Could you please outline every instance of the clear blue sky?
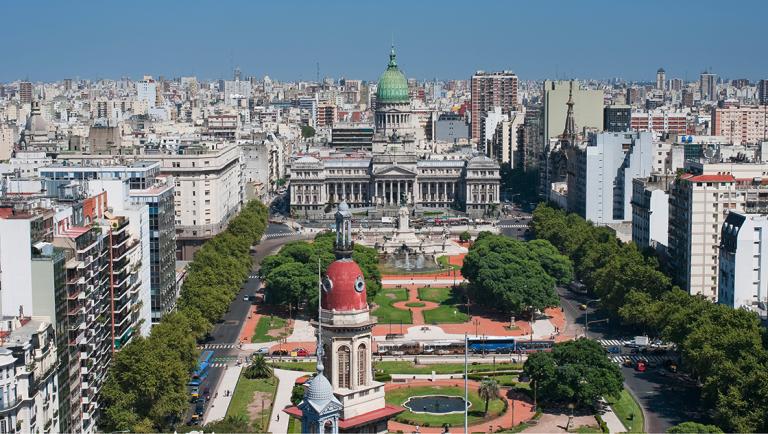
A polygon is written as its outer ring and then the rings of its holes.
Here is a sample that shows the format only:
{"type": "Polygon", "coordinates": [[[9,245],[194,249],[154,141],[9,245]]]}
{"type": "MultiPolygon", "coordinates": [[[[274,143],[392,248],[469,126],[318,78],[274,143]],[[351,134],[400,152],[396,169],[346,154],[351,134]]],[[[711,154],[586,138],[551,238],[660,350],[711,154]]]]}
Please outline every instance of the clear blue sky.
{"type": "Polygon", "coordinates": [[[196,0],[54,1],[11,0],[0,3],[0,41],[0,82],[18,79],[55,80],[67,77],[100,78],[195,75],[202,79],[231,77],[233,66],[240,66],[244,74],[286,80],[314,78],[318,60],[322,76],[376,79],[385,67],[391,37],[395,40],[399,61],[409,78],[468,78],[474,70],[512,69],[523,79],[621,77],[631,80],[653,80],[657,67],[665,67],[667,76],[694,79],[707,66],[723,78],[768,78],[765,18],[768,14],[768,0],[689,1],[675,0],[516,0],[494,1],[470,0],[300,1],[296,0],[200,1],[196,0]]]}

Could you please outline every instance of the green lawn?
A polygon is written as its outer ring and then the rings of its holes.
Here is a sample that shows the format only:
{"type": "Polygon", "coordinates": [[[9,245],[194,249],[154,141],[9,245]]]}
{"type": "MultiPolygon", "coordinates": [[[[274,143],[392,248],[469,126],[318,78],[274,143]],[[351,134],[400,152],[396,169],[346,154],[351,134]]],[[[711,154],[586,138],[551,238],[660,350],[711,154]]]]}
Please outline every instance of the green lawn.
{"type": "Polygon", "coordinates": [[[587,425],[583,425],[569,431],[569,432],[585,434],[598,433],[602,433],[602,430],[597,426],[587,425]]]}
{"type": "Polygon", "coordinates": [[[437,258],[437,260],[438,264],[443,268],[447,268],[460,270],[462,266],[451,264],[450,264],[449,260],[449,256],[441,256],[437,258]]]}
{"type": "Polygon", "coordinates": [[[290,418],[287,431],[290,434],[301,434],[301,423],[297,418],[291,417],[290,418]]]}
{"type": "Polygon", "coordinates": [[[422,302],[409,302],[405,304],[408,307],[424,307],[426,303],[422,302]]]}
{"type": "MultiPolygon", "coordinates": [[[[464,387],[444,386],[420,386],[418,387],[405,387],[387,391],[386,402],[395,405],[403,405],[409,397],[415,396],[432,395],[464,396],[464,387]]],[[[395,419],[403,423],[416,424],[427,427],[432,426],[439,427],[446,423],[452,426],[463,426],[464,417],[463,413],[437,415],[424,413],[414,413],[406,409],[404,413],[399,414],[395,419]]],[[[484,402],[475,391],[469,391],[469,400],[472,404],[469,409],[469,424],[473,424],[496,417],[504,411],[504,402],[500,399],[493,400],[489,403],[488,416],[483,416],[484,402]]]]}
{"type": "Polygon", "coordinates": [[[378,307],[371,313],[378,319],[378,323],[383,324],[412,324],[412,315],[410,311],[392,307],[392,303],[400,301],[406,301],[408,298],[406,289],[398,288],[400,289],[388,289],[380,291],[375,297],[374,300],[378,307]],[[388,296],[389,293],[393,295],[388,296]]]}
{"type": "Polygon", "coordinates": [[[613,410],[630,433],[642,433],[644,425],[644,416],[640,407],[627,390],[623,390],[618,397],[606,397],[606,399],[612,408],[613,410]]]}
{"type": "Polygon", "coordinates": [[[315,372],[317,363],[315,361],[309,362],[292,362],[288,361],[284,362],[274,361],[270,364],[275,368],[289,370],[297,371],[310,372],[315,372]]]}
{"type": "Polygon", "coordinates": [[[267,316],[265,315],[260,318],[256,326],[254,334],[251,340],[252,343],[266,342],[278,340],[286,336],[286,329],[285,331],[286,320],[276,316],[267,316]],[[281,330],[277,336],[270,336],[268,333],[272,330],[281,330]]]}
{"type": "Polygon", "coordinates": [[[262,420],[268,424],[271,412],[271,403],[265,407],[263,413],[259,410],[258,414],[252,418],[248,411],[248,406],[253,400],[255,392],[266,392],[270,397],[271,402],[274,398],[278,382],[277,378],[263,379],[248,379],[241,375],[234,391],[233,396],[226,413],[227,416],[234,415],[241,415],[249,419],[251,426],[255,432],[261,432],[267,429],[261,429],[262,420]]]}
{"type": "Polygon", "coordinates": [[[463,323],[469,320],[469,316],[460,310],[465,307],[459,302],[459,297],[451,288],[439,287],[423,287],[418,289],[419,300],[435,302],[440,304],[438,308],[423,311],[424,321],[428,324],[453,323],[463,323]]]}
{"type": "MultiPolygon", "coordinates": [[[[436,374],[456,374],[465,372],[463,363],[446,363],[423,365],[415,365],[411,362],[407,361],[382,361],[380,362],[374,362],[374,369],[389,374],[431,374],[433,370],[436,374]]],[[[468,367],[468,373],[473,373],[490,372],[494,370],[517,370],[522,369],[522,365],[515,363],[499,363],[494,364],[490,363],[478,364],[470,364],[468,367]]]]}

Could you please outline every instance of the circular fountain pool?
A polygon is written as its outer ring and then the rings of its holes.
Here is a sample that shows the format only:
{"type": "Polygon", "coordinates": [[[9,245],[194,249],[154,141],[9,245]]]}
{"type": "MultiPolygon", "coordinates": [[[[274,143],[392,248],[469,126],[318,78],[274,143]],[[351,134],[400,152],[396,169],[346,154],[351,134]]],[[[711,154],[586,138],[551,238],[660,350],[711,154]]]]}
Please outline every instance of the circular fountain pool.
{"type": "MultiPolygon", "coordinates": [[[[418,396],[410,397],[403,405],[414,413],[444,414],[455,413],[462,413],[465,409],[465,402],[464,398],[456,396],[432,395],[418,396]]],[[[472,406],[470,402],[468,406],[472,406]]]]}

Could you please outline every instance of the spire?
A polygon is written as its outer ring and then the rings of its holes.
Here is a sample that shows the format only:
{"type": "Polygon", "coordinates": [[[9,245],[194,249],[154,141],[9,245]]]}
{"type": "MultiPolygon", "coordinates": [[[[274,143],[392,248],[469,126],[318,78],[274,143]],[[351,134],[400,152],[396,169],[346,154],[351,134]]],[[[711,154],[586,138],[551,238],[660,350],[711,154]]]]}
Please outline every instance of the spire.
{"type": "Polygon", "coordinates": [[[392,45],[389,57],[388,69],[392,69],[397,68],[396,55],[394,45],[392,45]]]}
{"type": "Polygon", "coordinates": [[[576,134],[576,130],[574,118],[573,113],[573,107],[574,105],[572,91],[573,93],[573,80],[571,80],[569,87],[569,98],[566,104],[567,106],[567,112],[566,117],[565,128],[563,133],[563,137],[569,140],[573,144],[576,134]]]}

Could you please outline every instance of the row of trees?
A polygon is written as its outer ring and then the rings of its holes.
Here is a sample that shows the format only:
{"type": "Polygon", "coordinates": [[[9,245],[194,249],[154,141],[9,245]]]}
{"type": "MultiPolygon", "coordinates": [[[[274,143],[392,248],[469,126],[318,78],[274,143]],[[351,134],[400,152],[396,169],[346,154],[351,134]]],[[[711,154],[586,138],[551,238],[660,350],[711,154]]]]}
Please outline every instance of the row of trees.
{"type": "Polygon", "coordinates": [[[701,297],[690,295],[673,285],[669,277],[662,272],[655,256],[642,254],[633,243],[621,244],[609,229],[596,227],[582,218],[541,204],[534,213],[532,224],[537,237],[548,240],[573,260],[576,274],[601,301],[602,307],[611,315],[621,320],[623,324],[655,337],[659,337],[676,344],[683,360],[683,367],[701,382],[702,407],[725,431],[742,432],[768,432],[768,336],[753,313],[713,303],[701,297]]]}
{"type": "MultiPolygon", "coordinates": [[[[334,247],[335,234],[331,232],[325,232],[316,236],[313,242],[297,241],[286,244],[277,254],[267,257],[262,261],[258,276],[266,282],[266,301],[271,304],[287,304],[297,309],[303,306],[312,306],[310,314],[314,314],[314,307],[317,303],[317,283],[318,260],[323,271],[335,260],[334,247]]],[[[365,278],[367,295],[370,300],[377,294],[381,287],[381,276],[378,266],[378,255],[375,249],[357,244],[355,244],[352,257],[360,267],[365,278]]]]}
{"type": "Polygon", "coordinates": [[[571,261],[546,240],[536,240],[528,242],[519,241],[505,236],[481,232],[465,257],[461,272],[469,281],[469,293],[473,300],[479,304],[518,313],[531,309],[539,310],[560,304],[555,288],[556,284],[564,284],[571,281],[573,274],[571,261]]]}
{"type": "Polygon", "coordinates": [[[604,350],[596,341],[581,339],[556,344],[551,352],[543,352],[530,354],[524,365],[524,371],[530,378],[535,388],[537,395],[540,391],[543,401],[560,404],[573,404],[584,407],[593,405],[600,397],[617,395],[623,388],[623,378],[618,366],[607,358],[604,350]]]}
{"type": "Polygon", "coordinates": [[[199,353],[195,344],[209,333],[213,323],[221,318],[250,272],[252,260],[249,249],[260,240],[266,228],[268,213],[266,207],[258,201],[250,201],[230,223],[227,230],[205,243],[189,265],[188,275],[182,287],[176,311],[164,316],[160,323],[155,325],[147,338],[137,336],[115,356],[101,392],[102,416],[99,422],[103,431],[157,432],[170,430],[182,417],[189,404],[187,386],[191,373],[195,369],[199,353]]]}

